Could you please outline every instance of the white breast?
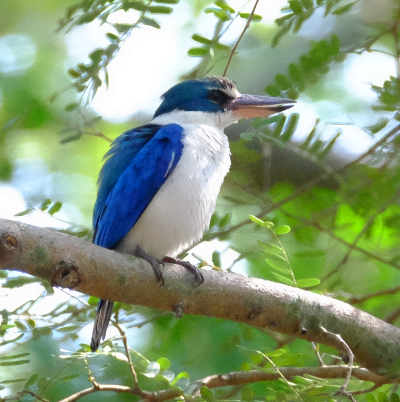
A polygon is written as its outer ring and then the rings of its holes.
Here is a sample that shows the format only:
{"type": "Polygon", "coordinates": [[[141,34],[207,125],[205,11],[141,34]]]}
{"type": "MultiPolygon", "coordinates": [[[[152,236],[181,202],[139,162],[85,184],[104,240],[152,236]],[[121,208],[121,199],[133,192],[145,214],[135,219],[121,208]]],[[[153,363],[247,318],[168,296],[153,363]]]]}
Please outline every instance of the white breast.
{"type": "MultiPolygon", "coordinates": [[[[174,115],[174,122],[179,124],[184,128],[183,151],[181,158],[174,170],[155,196],[138,221],[120,244],[117,250],[124,253],[129,253],[138,245],[146,252],[157,258],[161,258],[165,256],[175,256],[188,246],[201,239],[204,232],[208,227],[222,182],[230,167],[230,154],[228,141],[226,135],[220,130],[206,124],[188,124],[180,121],[174,115]]],[[[151,122],[155,124],[166,124],[163,115],[151,122]]]]}

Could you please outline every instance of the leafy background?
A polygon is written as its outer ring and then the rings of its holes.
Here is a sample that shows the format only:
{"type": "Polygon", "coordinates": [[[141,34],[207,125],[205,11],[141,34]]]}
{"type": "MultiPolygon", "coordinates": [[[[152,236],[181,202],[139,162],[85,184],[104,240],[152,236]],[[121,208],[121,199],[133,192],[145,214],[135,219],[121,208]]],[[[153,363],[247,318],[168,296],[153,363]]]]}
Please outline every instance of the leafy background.
{"type": "MultiPolygon", "coordinates": [[[[147,122],[157,106],[157,97],[181,78],[223,74],[229,62],[228,76],[235,80],[241,92],[291,97],[299,103],[286,115],[240,123],[227,129],[231,144],[233,165],[221,192],[217,209],[203,242],[188,252],[188,258],[207,269],[220,269],[298,286],[345,301],[398,326],[400,294],[400,230],[398,137],[400,115],[399,56],[399,1],[295,0],[258,4],[249,28],[236,49],[234,48],[256,3],[195,1],[84,0],[80,2],[52,0],[33,2],[17,0],[0,4],[0,216],[52,227],[89,240],[91,235],[91,215],[96,193],[96,181],[102,158],[112,139],[131,127],[147,122]]],[[[88,345],[96,302],[94,298],[55,289],[38,279],[1,271],[0,396],[17,400],[59,400],[90,386],[90,374],[100,383],[133,385],[120,333],[124,328],[143,390],[185,387],[192,381],[213,374],[271,366],[269,355],[277,366],[317,367],[319,353],[327,364],[339,364],[335,350],[272,333],[258,331],[244,325],[210,318],[187,316],[180,318],[141,307],[116,304],[117,324],[108,330],[109,339],[98,354],[89,353],[88,345]]],[[[202,399],[339,400],[325,394],[337,391],[344,380],[324,380],[307,376],[295,380],[253,384],[221,390],[202,389],[202,399]]],[[[397,400],[396,387],[386,385],[367,393],[372,384],[352,379],[348,391],[366,390],[353,398],[360,401],[397,400]]],[[[111,394],[99,393],[85,397],[87,401],[104,400],[111,394]]],[[[130,394],[112,394],[113,400],[133,400],[130,394]]]]}

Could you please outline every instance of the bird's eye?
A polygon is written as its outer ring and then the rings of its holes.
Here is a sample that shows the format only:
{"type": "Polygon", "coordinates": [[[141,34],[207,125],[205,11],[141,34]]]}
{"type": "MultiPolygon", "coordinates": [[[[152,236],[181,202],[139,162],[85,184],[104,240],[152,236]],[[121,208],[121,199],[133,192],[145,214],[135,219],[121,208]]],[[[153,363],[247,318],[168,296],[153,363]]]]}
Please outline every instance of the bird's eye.
{"type": "Polygon", "coordinates": [[[229,100],[229,99],[228,95],[223,92],[219,90],[212,90],[208,92],[207,97],[207,98],[213,102],[218,104],[222,104],[228,102],[229,100]]]}

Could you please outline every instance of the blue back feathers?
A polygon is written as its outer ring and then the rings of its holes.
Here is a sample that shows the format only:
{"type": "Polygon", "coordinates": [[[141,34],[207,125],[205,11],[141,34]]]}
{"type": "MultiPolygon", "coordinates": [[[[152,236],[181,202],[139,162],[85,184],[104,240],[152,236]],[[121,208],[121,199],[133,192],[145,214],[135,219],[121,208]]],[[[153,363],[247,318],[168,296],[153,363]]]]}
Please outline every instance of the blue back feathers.
{"type": "Polygon", "coordinates": [[[171,173],[180,159],[183,148],[182,138],[183,128],[175,123],[163,126],[149,124],[126,132],[115,140],[110,151],[105,155],[107,159],[100,173],[99,180],[99,189],[93,216],[93,223],[95,230],[94,243],[107,248],[114,248],[126,235],[140,217],[157,192],[171,173]]]}
{"type": "Polygon", "coordinates": [[[188,111],[198,111],[216,113],[224,110],[224,101],[229,101],[231,98],[226,93],[236,88],[232,81],[226,78],[216,77],[208,77],[196,79],[188,80],[174,86],[170,89],[162,96],[163,101],[159,108],[155,112],[154,117],[177,110],[188,111]],[[226,99],[217,98],[213,99],[214,94],[220,95],[226,99]]]}

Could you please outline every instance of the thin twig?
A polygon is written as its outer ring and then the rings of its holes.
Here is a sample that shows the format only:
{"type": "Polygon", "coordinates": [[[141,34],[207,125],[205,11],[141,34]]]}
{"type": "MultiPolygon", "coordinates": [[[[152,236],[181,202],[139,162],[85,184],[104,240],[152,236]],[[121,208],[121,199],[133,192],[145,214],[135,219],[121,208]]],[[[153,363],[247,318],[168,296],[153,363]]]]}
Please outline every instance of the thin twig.
{"type": "Polygon", "coordinates": [[[135,393],[141,394],[141,390],[138,384],[138,381],[137,374],[134,367],[131,357],[129,347],[127,341],[126,335],[117,321],[113,323],[115,324],[114,325],[118,330],[121,336],[122,341],[125,349],[125,353],[127,358],[133,380],[135,393]]]}
{"type": "Polygon", "coordinates": [[[322,367],[326,366],[326,365],[323,360],[319,352],[319,348],[315,342],[311,342],[312,347],[319,362],[322,367]]]}
{"type": "Polygon", "coordinates": [[[381,387],[381,384],[375,384],[371,387],[366,389],[350,392],[350,394],[354,396],[355,395],[359,395],[372,392],[377,389],[381,387]]]}
{"type": "Polygon", "coordinates": [[[355,296],[351,297],[348,301],[348,303],[353,305],[363,303],[368,300],[372,298],[388,295],[393,295],[399,292],[400,292],[400,286],[397,286],[397,287],[386,289],[372,293],[362,296],[355,296]]]}
{"type": "Polygon", "coordinates": [[[41,397],[33,392],[29,390],[25,389],[17,393],[16,395],[2,398],[0,396],[0,402],[12,401],[17,400],[15,401],[20,401],[23,396],[27,394],[31,395],[34,398],[38,399],[39,401],[46,402],[50,402],[50,401],[46,399],[41,397]]]}
{"type": "Polygon", "coordinates": [[[352,373],[354,362],[354,355],[352,351],[345,341],[343,339],[340,334],[336,334],[331,332],[327,330],[324,327],[320,326],[321,330],[327,335],[331,337],[335,338],[339,341],[341,345],[346,351],[348,359],[349,359],[348,364],[348,370],[345,381],[341,387],[337,394],[339,395],[341,394],[345,395],[347,394],[346,389],[350,381],[352,373]]]}
{"type": "Polygon", "coordinates": [[[253,17],[256,9],[259,2],[259,0],[256,0],[253,8],[248,18],[245,26],[242,32],[232,50],[229,57],[227,64],[225,68],[222,76],[226,76],[229,66],[238,46],[244,36],[244,35],[246,31],[249,27],[253,17]]]}
{"type": "Polygon", "coordinates": [[[385,321],[391,324],[393,324],[396,319],[400,317],[400,307],[389,314],[384,320],[385,321]]]}

